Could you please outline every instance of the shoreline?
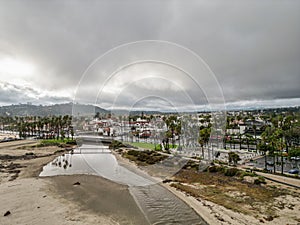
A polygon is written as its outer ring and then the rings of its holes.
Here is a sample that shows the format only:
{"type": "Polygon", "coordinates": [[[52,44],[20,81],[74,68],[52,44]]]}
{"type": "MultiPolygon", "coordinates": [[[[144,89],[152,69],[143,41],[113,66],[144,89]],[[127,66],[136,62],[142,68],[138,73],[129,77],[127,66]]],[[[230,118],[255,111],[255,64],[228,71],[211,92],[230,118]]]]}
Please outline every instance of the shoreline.
{"type": "MultiPolygon", "coordinates": [[[[203,219],[205,223],[210,224],[216,224],[218,221],[213,218],[214,217],[209,216],[209,212],[207,212],[207,208],[196,205],[194,201],[197,201],[194,199],[188,199],[184,192],[176,190],[176,189],[172,187],[168,184],[162,182],[163,180],[162,178],[150,176],[148,173],[138,166],[133,162],[128,159],[121,156],[121,155],[114,151],[112,151],[112,153],[116,158],[120,166],[122,166],[134,172],[137,172],[137,174],[145,175],[152,178],[153,179],[157,182],[156,184],[160,185],[173,194],[187,205],[193,210],[203,219]]],[[[136,199],[137,206],[139,204],[136,199]]]]}
{"type": "Polygon", "coordinates": [[[129,192],[128,187],[120,184],[115,183],[99,176],[87,175],[76,175],[45,177],[38,177],[38,176],[44,165],[50,162],[56,157],[64,153],[59,147],[50,147],[28,148],[32,143],[15,142],[15,143],[8,142],[6,143],[0,143],[0,155],[2,155],[0,162],[3,167],[0,172],[0,224],[12,225],[19,224],[34,224],[38,225],[43,224],[49,225],[54,224],[75,224],[82,225],[86,224],[125,225],[140,225],[149,224],[140,210],[129,192]],[[26,153],[31,154],[32,151],[37,157],[24,157],[26,153]],[[12,180],[10,180],[12,172],[16,172],[17,176],[12,180]],[[18,167],[11,171],[10,164],[18,167]],[[81,183],[78,185],[73,185],[77,182],[81,183]],[[9,215],[3,216],[9,211],[9,215]],[[6,157],[6,155],[12,156],[14,157],[6,157]]]}
{"type": "MultiPolygon", "coordinates": [[[[0,206],[0,224],[53,224],[51,219],[55,217],[55,224],[103,224],[108,225],[123,224],[125,225],[134,224],[138,225],[149,224],[149,220],[132,194],[128,185],[120,184],[97,175],[62,175],[50,177],[38,177],[39,173],[42,169],[44,165],[50,162],[59,155],[65,153],[56,147],[26,148],[20,148],[20,145],[9,144],[11,146],[5,147],[6,144],[0,143],[0,155],[7,155],[18,156],[13,159],[6,162],[2,157],[1,162],[17,164],[23,165],[17,170],[21,170],[15,180],[11,181],[1,178],[5,173],[1,170],[0,177],[0,200],[2,204],[0,206]],[[26,158],[22,159],[17,157],[33,152],[40,157],[34,158],[26,158]],[[12,215],[3,216],[6,211],[10,211],[12,215]]],[[[149,177],[157,184],[163,187],[174,195],[192,209],[205,221],[209,224],[231,224],[235,225],[244,224],[262,224],[261,220],[266,224],[272,224],[276,223],[280,224],[285,221],[288,223],[300,219],[294,215],[300,208],[299,203],[296,198],[278,199],[285,204],[290,204],[294,205],[292,211],[288,208],[279,211],[278,217],[275,217],[272,221],[268,221],[263,217],[255,217],[252,215],[238,213],[219,205],[199,197],[193,197],[185,192],[170,186],[172,183],[163,183],[163,178],[159,177],[151,176],[147,173],[147,169],[136,165],[133,161],[123,157],[115,151],[111,152],[116,158],[118,164],[139,175],[149,177]],[[288,216],[287,213],[294,213],[288,216]]],[[[25,143],[24,146],[29,146],[29,143],[25,143]]]]}
{"type": "MultiPolygon", "coordinates": [[[[238,225],[242,224],[246,225],[251,224],[262,224],[260,223],[270,224],[270,225],[275,223],[280,224],[292,224],[296,221],[300,222],[300,218],[298,217],[296,212],[300,209],[300,205],[297,199],[299,199],[300,197],[295,198],[291,195],[285,195],[276,199],[280,203],[294,206],[291,208],[287,207],[278,211],[278,216],[270,220],[264,214],[258,217],[254,215],[250,214],[245,214],[228,209],[223,206],[204,199],[200,197],[194,197],[187,193],[183,191],[170,186],[171,183],[163,183],[161,178],[157,178],[159,184],[164,187],[184,202],[209,224],[217,224],[224,225],[222,224],[238,225]]],[[[133,168],[138,170],[142,170],[143,173],[147,174],[147,171],[143,170],[143,169],[136,165],[136,163],[126,158],[124,158],[118,153],[113,151],[113,152],[121,166],[125,166],[127,168],[133,168]]],[[[270,185],[274,185],[271,182],[270,185]]]]}

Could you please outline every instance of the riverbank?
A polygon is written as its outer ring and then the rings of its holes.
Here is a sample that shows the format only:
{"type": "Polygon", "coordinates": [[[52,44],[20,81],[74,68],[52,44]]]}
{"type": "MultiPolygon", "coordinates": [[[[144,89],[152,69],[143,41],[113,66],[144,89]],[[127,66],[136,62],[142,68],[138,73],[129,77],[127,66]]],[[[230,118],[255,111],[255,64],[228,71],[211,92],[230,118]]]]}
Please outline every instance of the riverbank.
{"type": "MultiPolygon", "coordinates": [[[[264,184],[257,185],[252,183],[255,179],[249,176],[244,179],[236,178],[225,176],[219,173],[201,173],[187,169],[175,175],[166,178],[167,183],[163,183],[162,185],[186,203],[192,208],[209,224],[231,224],[235,225],[244,224],[298,224],[300,220],[298,213],[300,210],[300,198],[298,190],[283,188],[281,185],[268,181],[264,184]]],[[[147,171],[147,167],[137,166],[135,162],[116,154],[118,160],[123,166],[134,167],[147,171]]]]}
{"type": "MultiPolygon", "coordinates": [[[[168,195],[159,196],[155,189],[144,187],[135,189],[140,203],[138,207],[135,200],[129,192],[128,186],[115,183],[98,176],[84,175],[73,175],[39,178],[38,176],[43,166],[68,150],[57,147],[36,147],[36,143],[17,142],[0,143],[0,160],[2,166],[0,176],[0,224],[103,224],[107,225],[114,224],[149,224],[139,207],[144,210],[149,199],[145,197],[143,193],[156,195],[152,199],[153,201],[157,199],[164,202],[174,198],[168,195]]],[[[265,191],[265,188],[227,177],[223,177],[215,173],[203,175],[208,177],[194,177],[200,180],[194,181],[190,170],[186,170],[190,173],[175,174],[168,183],[162,183],[163,179],[160,175],[155,178],[155,183],[159,183],[176,196],[186,203],[188,209],[192,208],[209,224],[284,224],[295,224],[299,223],[300,200],[299,195],[284,194],[276,196],[273,201],[268,201],[252,199],[247,194],[249,190],[257,190],[259,195],[260,191],[265,191]],[[234,210],[226,203],[228,199],[238,210],[234,210]],[[224,198],[224,202],[219,202],[220,198],[224,198]],[[221,187],[223,192],[217,192],[221,187]],[[244,201],[250,204],[240,204],[244,201]]],[[[131,161],[114,152],[119,164],[143,177],[150,177],[146,174],[153,169],[137,165],[131,161]]],[[[156,218],[164,212],[159,209],[161,202],[150,202],[151,212],[147,212],[151,219],[156,218]],[[157,209],[152,207],[159,203],[158,211],[151,215],[157,209]]],[[[178,209],[178,214],[186,212],[181,205],[172,209],[172,216],[178,209]]],[[[267,182],[266,187],[275,184],[267,182]]],[[[172,218],[168,213],[166,218],[172,218]]],[[[198,219],[200,224],[206,224],[198,219]]]]}
{"type": "Polygon", "coordinates": [[[102,224],[109,225],[122,224],[126,225],[133,224],[139,225],[148,224],[144,216],[138,207],[129,192],[127,186],[114,183],[98,176],[80,175],[61,176],[40,178],[38,176],[43,166],[59,155],[63,154],[67,150],[57,147],[34,147],[36,142],[21,142],[18,141],[14,142],[0,143],[0,203],[0,224],[12,225],[17,224],[34,224],[38,225],[43,224],[76,224],[80,225],[87,224],[102,224]]]}

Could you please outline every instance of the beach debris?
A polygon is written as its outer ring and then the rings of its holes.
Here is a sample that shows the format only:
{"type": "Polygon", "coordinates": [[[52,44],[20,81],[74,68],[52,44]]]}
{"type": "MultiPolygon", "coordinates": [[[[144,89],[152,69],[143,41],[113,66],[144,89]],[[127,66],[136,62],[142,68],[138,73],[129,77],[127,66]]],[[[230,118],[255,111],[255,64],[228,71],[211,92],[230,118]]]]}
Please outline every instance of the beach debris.
{"type": "Polygon", "coordinates": [[[273,216],[268,216],[266,217],[262,217],[267,221],[272,221],[274,219],[273,216]]]}
{"type": "Polygon", "coordinates": [[[172,179],[166,179],[161,182],[165,183],[169,183],[173,181],[172,179]]]}
{"type": "Polygon", "coordinates": [[[80,185],[80,182],[75,182],[73,185],[75,186],[80,185]]]}
{"type": "Polygon", "coordinates": [[[225,222],[225,220],[220,216],[222,215],[216,214],[215,217],[219,220],[223,222],[225,222]]]}
{"type": "Polygon", "coordinates": [[[295,204],[290,204],[286,206],[288,207],[287,208],[291,210],[295,210],[294,209],[295,204]]]}
{"type": "Polygon", "coordinates": [[[7,216],[11,214],[11,213],[12,212],[8,211],[3,215],[6,216],[7,216]]]}

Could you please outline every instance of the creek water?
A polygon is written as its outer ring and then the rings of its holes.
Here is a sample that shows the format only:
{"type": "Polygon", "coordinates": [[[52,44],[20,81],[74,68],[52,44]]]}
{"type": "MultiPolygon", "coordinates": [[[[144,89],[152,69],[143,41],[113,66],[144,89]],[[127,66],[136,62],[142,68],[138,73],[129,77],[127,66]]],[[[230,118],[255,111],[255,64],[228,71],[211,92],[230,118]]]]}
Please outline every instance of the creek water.
{"type": "Polygon", "coordinates": [[[179,198],[165,188],[160,185],[149,176],[129,170],[123,166],[119,165],[116,158],[106,146],[88,145],[85,144],[80,147],[73,150],[73,152],[58,157],[44,167],[40,175],[41,177],[62,175],[83,174],[97,175],[118,183],[128,185],[131,194],[149,222],[149,224],[184,224],[188,225],[197,224],[207,224],[197,213],[179,198]]]}

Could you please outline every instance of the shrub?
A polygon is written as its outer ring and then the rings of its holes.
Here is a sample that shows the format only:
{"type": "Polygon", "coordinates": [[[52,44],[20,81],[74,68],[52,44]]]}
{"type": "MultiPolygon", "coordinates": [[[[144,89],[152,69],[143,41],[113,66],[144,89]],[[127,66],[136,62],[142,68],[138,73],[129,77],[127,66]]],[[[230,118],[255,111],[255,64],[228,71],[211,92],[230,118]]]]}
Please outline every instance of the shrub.
{"type": "Polygon", "coordinates": [[[111,144],[109,145],[109,149],[117,149],[123,147],[125,147],[122,142],[114,140],[113,140],[111,144]]]}
{"type": "Polygon", "coordinates": [[[213,172],[211,173],[217,172],[221,172],[222,174],[225,170],[225,167],[221,166],[218,166],[215,165],[208,167],[208,172],[213,172]]]}
{"type": "Polygon", "coordinates": [[[239,170],[236,175],[242,178],[246,176],[254,177],[257,176],[256,174],[251,172],[240,170],[239,170]]]}
{"type": "Polygon", "coordinates": [[[76,140],[68,140],[67,139],[66,144],[72,145],[76,145],[76,143],[77,145],[76,140]]]}
{"type": "Polygon", "coordinates": [[[208,168],[208,172],[215,173],[213,172],[218,172],[218,166],[211,166],[209,167],[208,168]]]}
{"type": "Polygon", "coordinates": [[[226,176],[230,176],[231,177],[236,175],[238,171],[238,169],[236,168],[226,168],[224,174],[226,176]]]}
{"type": "Polygon", "coordinates": [[[266,184],[265,178],[261,176],[258,176],[258,178],[254,180],[254,184],[258,185],[262,184],[266,184]]]}
{"type": "Polygon", "coordinates": [[[134,150],[130,150],[126,153],[129,155],[136,156],[138,156],[139,152],[134,150]]]}
{"type": "MultiPolygon", "coordinates": [[[[199,164],[200,163],[196,162],[189,160],[183,167],[183,169],[189,169],[198,170],[199,166],[199,164]]],[[[207,172],[207,169],[206,170],[207,172]]]]}

